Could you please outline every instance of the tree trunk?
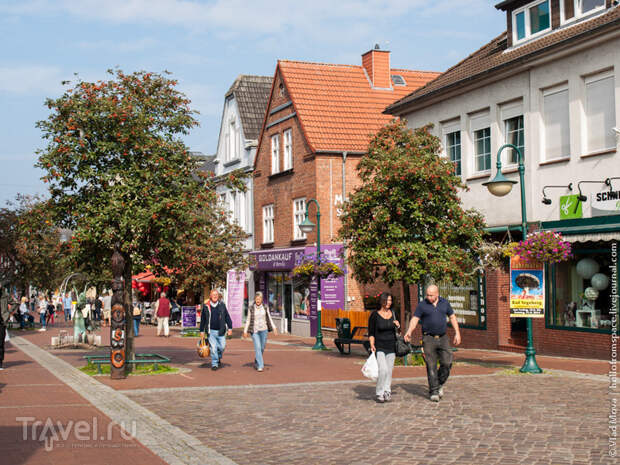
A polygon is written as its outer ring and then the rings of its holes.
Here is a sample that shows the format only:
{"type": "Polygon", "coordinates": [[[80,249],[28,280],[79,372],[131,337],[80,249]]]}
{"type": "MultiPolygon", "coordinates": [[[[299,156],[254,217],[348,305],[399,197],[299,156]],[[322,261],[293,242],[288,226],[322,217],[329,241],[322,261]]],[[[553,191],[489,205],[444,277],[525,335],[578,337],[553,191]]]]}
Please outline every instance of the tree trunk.
{"type": "MultiPolygon", "coordinates": [[[[125,267],[123,272],[124,284],[123,302],[125,310],[125,334],[127,335],[126,340],[126,360],[134,360],[135,356],[134,337],[133,318],[132,291],[132,264],[131,257],[127,255],[124,255],[125,263],[125,267]]],[[[134,369],[133,364],[126,363],[125,368],[126,373],[128,374],[134,369]]]]}
{"type": "Polygon", "coordinates": [[[410,287],[408,283],[402,280],[403,292],[403,302],[401,306],[401,312],[400,319],[403,329],[407,323],[406,318],[408,314],[411,315],[411,304],[410,287]]]}

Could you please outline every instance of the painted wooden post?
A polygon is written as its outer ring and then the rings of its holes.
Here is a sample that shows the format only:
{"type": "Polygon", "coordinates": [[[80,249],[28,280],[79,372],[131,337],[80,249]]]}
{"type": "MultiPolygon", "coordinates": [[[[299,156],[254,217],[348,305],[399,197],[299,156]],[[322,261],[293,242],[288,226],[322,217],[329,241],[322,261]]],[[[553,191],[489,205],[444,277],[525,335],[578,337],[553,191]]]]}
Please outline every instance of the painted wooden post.
{"type": "Polygon", "coordinates": [[[123,303],[123,298],[124,284],[122,278],[125,264],[125,260],[120,253],[117,245],[112,256],[112,264],[113,279],[112,288],[113,292],[111,304],[112,304],[111,313],[110,340],[111,352],[110,356],[111,368],[110,375],[112,379],[122,379],[126,377],[125,369],[126,353],[125,311],[123,303]]]}

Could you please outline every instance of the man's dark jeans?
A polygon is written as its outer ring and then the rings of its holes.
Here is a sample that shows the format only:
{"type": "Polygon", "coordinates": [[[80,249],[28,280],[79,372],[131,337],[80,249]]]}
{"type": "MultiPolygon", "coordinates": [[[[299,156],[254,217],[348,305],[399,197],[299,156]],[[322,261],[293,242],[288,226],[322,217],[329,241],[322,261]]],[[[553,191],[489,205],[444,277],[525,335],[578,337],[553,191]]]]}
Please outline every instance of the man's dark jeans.
{"type": "Polygon", "coordinates": [[[424,357],[427,369],[427,375],[429,387],[429,391],[431,395],[438,393],[439,387],[445,383],[449,376],[453,358],[448,336],[449,335],[445,334],[438,338],[430,335],[423,336],[423,343],[424,357]],[[437,367],[437,361],[439,361],[439,370],[437,367]]]}

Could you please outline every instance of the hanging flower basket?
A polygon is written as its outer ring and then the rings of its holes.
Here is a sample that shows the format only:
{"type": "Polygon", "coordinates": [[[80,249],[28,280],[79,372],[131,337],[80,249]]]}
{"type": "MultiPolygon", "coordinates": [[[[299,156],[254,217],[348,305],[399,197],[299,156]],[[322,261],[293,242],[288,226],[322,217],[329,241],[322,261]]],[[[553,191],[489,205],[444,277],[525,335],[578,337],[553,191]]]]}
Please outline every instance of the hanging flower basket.
{"type": "Polygon", "coordinates": [[[563,240],[561,233],[550,231],[539,231],[528,235],[524,241],[520,241],[511,251],[511,256],[517,255],[523,258],[527,258],[547,263],[557,263],[569,260],[572,256],[571,243],[563,240]]]}
{"type": "Polygon", "coordinates": [[[292,273],[294,277],[310,279],[317,277],[324,279],[341,276],[344,274],[342,269],[334,263],[328,262],[319,263],[313,260],[305,260],[293,269],[292,273]]]}

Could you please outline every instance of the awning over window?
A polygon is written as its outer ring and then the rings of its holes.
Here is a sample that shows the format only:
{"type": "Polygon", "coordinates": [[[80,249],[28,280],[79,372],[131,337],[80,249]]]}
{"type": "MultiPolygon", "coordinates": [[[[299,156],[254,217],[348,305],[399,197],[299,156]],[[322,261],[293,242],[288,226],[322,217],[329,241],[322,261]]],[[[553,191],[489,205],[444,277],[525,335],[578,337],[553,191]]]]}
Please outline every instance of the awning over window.
{"type": "Polygon", "coordinates": [[[156,276],[151,272],[146,271],[133,276],[132,275],[132,280],[138,282],[148,283],[154,280],[156,276]]]}
{"type": "Polygon", "coordinates": [[[541,230],[552,230],[560,232],[568,242],[589,242],[608,241],[615,240],[620,241],[620,215],[611,215],[598,217],[546,222],[541,222],[541,230]]]}

